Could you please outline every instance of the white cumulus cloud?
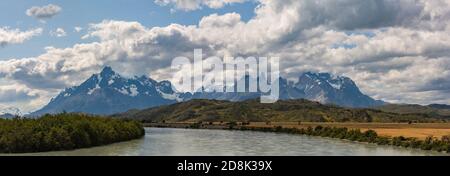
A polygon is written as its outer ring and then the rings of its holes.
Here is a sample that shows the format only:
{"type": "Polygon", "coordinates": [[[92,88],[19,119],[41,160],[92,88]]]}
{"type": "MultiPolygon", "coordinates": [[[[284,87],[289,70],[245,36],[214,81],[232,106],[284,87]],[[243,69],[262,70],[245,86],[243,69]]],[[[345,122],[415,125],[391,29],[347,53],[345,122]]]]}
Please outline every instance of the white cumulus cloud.
{"type": "Polygon", "coordinates": [[[174,7],[174,9],[178,9],[186,11],[190,11],[200,9],[204,6],[211,8],[218,9],[223,7],[226,5],[236,3],[242,3],[249,0],[155,0],[154,2],[159,5],[163,6],[167,6],[169,5],[174,7]]]}
{"type": "Polygon", "coordinates": [[[75,28],[74,26],[74,31],[76,32],[80,32],[84,29],[82,27],[76,26],[75,28]]]}
{"type": "Polygon", "coordinates": [[[58,14],[62,9],[60,6],[52,4],[48,4],[50,5],[42,6],[34,6],[27,10],[26,9],[26,13],[28,16],[36,18],[40,20],[43,20],[51,18],[58,14]]]}
{"type": "MultiPolygon", "coordinates": [[[[185,25],[173,24],[163,27],[147,27],[138,22],[106,20],[90,26],[84,38],[98,38],[96,42],[80,44],[67,48],[47,48],[46,53],[32,58],[23,58],[0,61],[0,86],[2,78],[7,82],[23,86],[39,95],[27,107],[38,108],[48,102],[50,98],[60,90],[80,83],[92,74],[98,72],[104,65],[109,65],[121,73],[132,75],[149,74],[154,79],[172,79],[170,64],[173,58],[180,56],[192,57],[194,48],[202,48],[206,56],[216,55],[221,56],[280,56],[283,75],[292,79],[298,79],[299,74],[306,71],[328,72],[352,77],[365,94],[392,102],[415,103],[450,103],[450,52],[446,49],[450,47],[450,7],[446,0],[437,0],[432,3],[427,0],[307,0],[300,1],[294,0],[275,1],[271,0],[260,0],[260,4],[255,10],[255,17],[247,21],[243,21],[238,13],[214,14],[206,16],[199,21],[198,25],[185,25]]],[[[167,4],[176,1],[160,1],[167,4]]]]}
{"type": "Polygon", "coordinates": [[[63,37],[67,36],[67,35],[66,31],[62,28],[58,28],[54,31],[52,31],[51,30],[50,35],[58,37],[63,37]]]}
{"type": "Polygon", "coordinates": [[[0,47],[3,47],[7,45],[14,44],[19,44],[24,42],[32,38],[41,34],[43,30],[42,28],[39,28],[26,31],[22,31],[18,29],[11,29],[7,27],[0,27],[0,47]]]}

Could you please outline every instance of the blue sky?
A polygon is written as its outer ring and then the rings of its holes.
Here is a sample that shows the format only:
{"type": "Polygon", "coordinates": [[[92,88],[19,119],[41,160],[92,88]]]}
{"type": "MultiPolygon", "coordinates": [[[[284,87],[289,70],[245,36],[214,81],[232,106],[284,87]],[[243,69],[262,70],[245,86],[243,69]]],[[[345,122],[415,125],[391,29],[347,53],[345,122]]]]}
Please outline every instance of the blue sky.
{"type": "Polygon", "coordinates": [[[28,41],[21,44],[7,46],[0,50],[0,60],[4,60],[14,58],[34,57],[45,52],[45,47],[50,46],[58,48],[64,48],[72,46],[77,43],[82,43],[91,42],[91,40],[82,40],[81,38],[86,32],[86,28],[92,23],[98,23],[105,20],[136,21],[147,27],[164,26],[174,23],[185,25],[197,25],[201,18],[213,13],[222,14],[233,12],[239,13],[243,21],[247,21],[254,16],[254,9],[258,4],[253,1],[247,2],[240,4],[232,4],[219,9],[212,9],[207,7],[203,7],[199,10],[191,11],[178,10],[175,12],[171,12],[172,6],[160,6],[149,0],[94,0],[78,0],[74,1],[62,0],[2,0],[1,4],[9,4],[0,6],[0,27],[9,27],[13,29],[27,30],[35,28],[44,28],[42,35],[35,37],[28,41]],[[26,15],[26,10],[33,6],[44,6],[48,4],[54,4],[59,6],[63,9],[59,14],[43,22],[32,17],[26,15]],[[62,28],[66,31],[67,36],[58,38],[50,35],[50,32],[56,30],[56,28],[62,28]],[[80,34],[73,29],[78,26],[84,29],[80,34]]]}
{"type": "MultiPolygon", "coordinates": [[[[242,56],[279,56],[282,75],[296,81],[301,73],[309,71],[331,73],[336,75],[350,77],[360,87],[362,92],[374,98],[394,103],[413,103],[420,104],[441,103],[450,104],[450,6],[450,0],[404,0],[400,1],[384,0],[233,0],[45,0],[1,0],[0,5],[0,107],[13,106],[27,112],[39,109],[64,89],[81,83],[93,74],[97,73],[105,66],[110,66],[119,73],[129,75],[147,75],[157,80],[169,80],[174,79],[170,66],[172,59],[179,56],[189,57],[195,49],[201,48],[207,53],[221,57],[225,55],[242,56]],[[46,9],[51,3],[60,7],[61,11],[43,22],[42,9],[46,9]],[[63,37],[56,37],[50,33],[60,27],[68,34],[63,37]],[[83,27],[83,31],[75,33],[74,27],[83,27]],[[86,31],[90,24],[94,24],[96,28],[86,31]],[[90,38],[82,39],[85,34],[90,34],[90,38]],[[55,48],[46,50],[50,46],[55,48]]],[[[49,10],[54,12],[59,8],[54,7],[49,10]]]]}

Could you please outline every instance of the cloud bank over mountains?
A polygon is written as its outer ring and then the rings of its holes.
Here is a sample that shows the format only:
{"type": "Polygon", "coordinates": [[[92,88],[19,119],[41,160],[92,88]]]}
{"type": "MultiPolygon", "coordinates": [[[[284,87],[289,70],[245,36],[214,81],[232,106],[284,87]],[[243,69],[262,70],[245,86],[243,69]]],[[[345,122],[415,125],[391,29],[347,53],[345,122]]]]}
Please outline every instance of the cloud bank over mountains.
{"type": "MultiPolygon", "coordinates": [[[[173,58],[180,56],[193,57],[194,48],[202,48],[206,56],[277,56],[281,57],[281,68],[283,76],[295,78],[304,71],[328,72],[351,77],[365,93],[379,99],[391,102],[418,103],[450,103],[450,39],[450,0],[305,0],[301,1],[293,0],[278,1],[272,0],[260,0],[254,18],[244,22],[239,13],[213,14],[204,17],[195,25],[188,26],[178,24],[149,28],[138,22],[106,20],[92,24],[83,38],[98,41],[90,43],[77,44],[68,48],[48,48],[44,54],[29,58],[18,58],[0,61],[0,94],[9,90],[5,85],[15,85],[33,100],[20,103],[25,110],[34,110],[45,104],[62,89],[76,85],[108,64],[120,72],[130,74],[127,76],[146,74],[160,80],[172,78],[170,64],[173,58]]],[[[195,0],[191,1],[157,0],[159,5],[170,5],[177,9],[196,10],[202,7],[220,8],[227,4],[243,2],[239,0],[195,0]]]]}

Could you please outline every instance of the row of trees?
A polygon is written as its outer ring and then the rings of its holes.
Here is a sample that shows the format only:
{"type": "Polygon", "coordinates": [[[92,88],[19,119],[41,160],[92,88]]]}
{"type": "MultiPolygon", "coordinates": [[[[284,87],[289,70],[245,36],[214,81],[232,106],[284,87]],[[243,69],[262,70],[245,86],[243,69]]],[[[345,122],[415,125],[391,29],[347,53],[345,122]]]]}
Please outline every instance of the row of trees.
{"type": "Polygon", "coordinates": [[[80,114],[63,113],[56,115],[46,115],[38,119],[28,119],[22,118],[8,119],[0,119],[0,153],[20,153],[39,152],[63,150],[67,150],[97,146],[139,138],[145,135],[144,127],[139,122],[128,120],[122,120],[100,117],[96,117],[80,114]]]}
{"type": "Polygon", "coordinates": [[[390,137],[379,136],[376,132],[372,130],[368,130],[363,132],[358,129],[354,129],[331,127],[327,127],[317,126],[314,128],[311,127],[299,129],[293,128],[285,128],[278,126],[279,127],[272,128],[262,127],[264,128],[248,127],[241,127],[240,130],[251,130],[269,132],[279,132],[305,135],[327,137],[334,138],[343,139],[360,142],[374,143],[380,145],[391,145],[404,147],[411,148],[416,148],[426,150],[431,150],[450,153],[450,136],[444,136],[440,139],[435,138],[431,136],[424,140],[420,140],[416,138],[407,138],[402,136],[398,137],[388,138],[390,137]]]}

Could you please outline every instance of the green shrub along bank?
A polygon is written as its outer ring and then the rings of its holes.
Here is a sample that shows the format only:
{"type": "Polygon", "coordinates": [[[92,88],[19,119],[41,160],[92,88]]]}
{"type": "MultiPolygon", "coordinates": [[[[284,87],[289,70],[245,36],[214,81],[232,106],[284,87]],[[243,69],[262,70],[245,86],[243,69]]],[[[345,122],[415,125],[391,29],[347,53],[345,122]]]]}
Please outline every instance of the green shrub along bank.
{"type": "MultiPolygon", "coordinates": [[[[379,136],[374,130],[370,130],[363,132],[358,129],[353,129],[330,127],[326,127],[318,126],[314,128],[310,127],[305,129],[287,128],[283,128],[281,126],[273,128],[242,127],[237,129],[244,130],[254,131],[273,132],[278,132],[296,134],[315,136],[326,137],[349,140],[351,141],[372,143],[380,145],[390,145],[402,147],[419,149],[426,150],[430,150],[450,153],[450,136],[444,136],[440,140],[431,136],[424,140],[420,140],[416,138],[396,137],[392,137],[394,138],[379,136]]],[[[232,130],[236,128],[231,127],[232,130]]]]}
{"type": "Polygon", "coordinates": [[[56,115],[46,115],[38,119],[26,119],[22,118],[8,119],[0,119],[0,153],[26,153],[51,151],[68,150],[98,146],[140,138],[146,134],[141,123],[130,120],[122,120],[77,114],[64,113],[56,115]]]}

